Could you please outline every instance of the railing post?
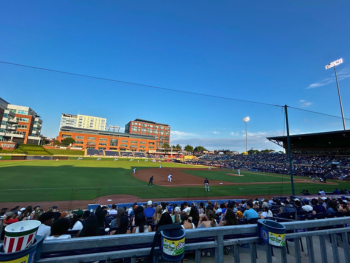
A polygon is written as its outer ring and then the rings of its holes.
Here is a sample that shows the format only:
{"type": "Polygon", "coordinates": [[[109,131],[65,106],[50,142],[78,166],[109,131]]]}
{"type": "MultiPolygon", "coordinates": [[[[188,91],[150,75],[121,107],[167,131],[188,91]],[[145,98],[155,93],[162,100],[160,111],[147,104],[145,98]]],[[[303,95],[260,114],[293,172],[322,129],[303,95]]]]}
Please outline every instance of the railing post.
{"type": "Polygon", "coordinates": [[[195,254],[195,263],[201,263],[201,250],[200,249],[196,249],[195,254]]]}
{"type": "Polygon", "coordinates": [[[215,249],[215,261],[218,262],[224,262],[224,254],[223,239],[223,235],[221,234],[216,237],[216,241],[217,245],[215,249]]]}
{"type": "Polygon", "coordinates": [[[321,257],[322,263],[327,263],[327,256],[326,247],[325,238],[327,238],[323,235],[319,236],[321,257]]]}
{"type": "Polygon", "coordinates": [[[347,232],[343,232],[342,235],[343,244],[344,254],[345,262],[350,262],[349,247],[348,233],[347,232]]]}
{"type": "Polygon", "coordinates": [[[313,249],[312,236],[308,236],[306,237],[307,249],[309,258],[309,262],[311,263],[315,263],[314,251],[313,249]]]}
{"type": "Polygon", "coordinates": [[[250,253],[251,263],[256,263],[256,259],[257,255],[256,245],[255,243],[251,243],[250,246],[250,253]]]}
{"type": "Polygon", "coordinates": [[[335,262],[339,262],[339,255],[337,243],[337,238],[336,234],[332,234],[331,237],[333,257],[333,261],[335,262]]]}
{"type": "Polygon", "coordinates": [[[301,251],[300,247],[299,238],[294,238],[294,242],[295,256],[295,262],[297,263],[301,263],[301,251]]]}
{"type": "Polygon", "coordinates": [[[272,256],[271,245],[267,244],[266,247],[266,262],[268,263],[272,263],[272,256]]]}
{"type": "Polygon", "coordinates": [[[235,263],[239,263],[240,261],[240,254],[239,256],[240,244],[239,246],[238,244],[234,246],[234,261],[235,263]]]}

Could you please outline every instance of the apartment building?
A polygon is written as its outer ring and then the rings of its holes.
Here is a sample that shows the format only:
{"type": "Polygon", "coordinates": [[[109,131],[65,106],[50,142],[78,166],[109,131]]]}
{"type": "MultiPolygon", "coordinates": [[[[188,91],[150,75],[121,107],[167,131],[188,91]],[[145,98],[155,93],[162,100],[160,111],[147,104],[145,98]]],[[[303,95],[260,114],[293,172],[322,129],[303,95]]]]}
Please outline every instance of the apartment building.
{"type": "Polygon", "coordinates": [[[156,141],[153,136],[149,136],[132,134],[123,133],[119,132],[99,131],[88,129],[79,128],[71,127],[62,127],[57,138],[58,141],[61,141],[66,138],[72,138],[75,140],[74,147],[85,149],[113,150],[122,151],[136,151],[143,152],[154,151],[156,146],[156,141]]]}
{"type": "Polygon", "coordinates": [[[42,121],[39,115],[33,110],[29,107],[16,105],[11,104],[4,100],[0,98],[0,119],[1,123],[0,130],[0,141],[11,141],[19,143],[30,144],[40,144],[41,138],[42,121]]]}
{"type": "Polygon", "coordinates": [[[133,121],[131,121],[125,125],[125,133],[136,134],[143,135],[152,136],[156,139],[157,145],[156,143],[157,148],[163,148],[163,145],[166,144],[170,145],[170,137],[171,129],[169,125],[167,124],[156,123],[156,122],[140,119],[136,119],[133,121]]]}
{"type": "Polygon", "coordinates": [[[78,114],[78,115],[67,114],[63,113],[61,116],[60,126],[59,129],[63,127],[73,127],[86,129],[101,130],[105,131],[106,130],[107,120],[106,118],[102,118],[98,117],[83,115],[78,114]]]}

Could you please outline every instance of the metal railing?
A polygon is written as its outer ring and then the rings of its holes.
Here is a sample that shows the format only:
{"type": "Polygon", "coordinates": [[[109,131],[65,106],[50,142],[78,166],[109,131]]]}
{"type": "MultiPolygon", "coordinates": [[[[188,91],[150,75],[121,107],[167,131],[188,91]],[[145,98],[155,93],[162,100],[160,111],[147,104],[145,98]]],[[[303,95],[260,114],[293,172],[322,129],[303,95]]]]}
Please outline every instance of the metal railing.
{"type": "MultiPolygon", "coordinates": [[[[144,233],[142,234],[133,234],[110,236],[103,236],[50,241],[44,242],[42,252],[45,253],[55,253],[55,258],[43,258],[38,263],[84,262],[90,262],[102,260],[109,262],[113,259],[128,259],[132,262],[136,262],[136,258],[149,256],[150,250],[150,245],[148,246],[153,241],[154,233],[144,233]],[[130,246],[130,249],[119,250],[86,254],[82,254],[81,251],[85,249],[92,251],[95,249],[111,247],[116,247],[118,246],[130,246]],[[81,252],[74,255],[65,256],[64,252],[79,250],[81,252]],[[141,248],[135,248],[138,244],[141,248]],[[60,257],[59,253],[63,253],[60,257]]],[[[302,263],[300,240],[302,238],[306,239],[306,247],[308,255],[308,262],[312,263],[316,262],[315,253],[321,253],[321,263],[327,263],[327,257],[326,240],[330,237],[332,251],[331,256],[334,262],[341,262],[340,258],[345,262],[350,262],[349,247],[349,243],[350,221],[350,217],[341,217],[337,218],[303,221],[299,221],[283,223],[286,227],[286,240],[294,241],[294,262],[302,263]],[[342,248],[338,247],[337,235],[341,236],[343,245],[342,248]],[[312,239],[316,237],[319,237],[319,247],[315,249],[315,244],[312,239]],[[312,229],[315,231],[298,232],[294,232],[299,229],[312,229]],[[340,257],[339,250],[343,250],[343,256],[340,257]]],[[[201,262],[201,250],[214,249],[215,262],[224,262],[224,248],[231,248],[233,258],[235,263],[241,262],[242,253],[240,253],[242,245],[249,245],[250,253],[249,252],[250,261],[255,263],[257,255],[257,245],[262,243],[257,234],[257,225],[245,225],[222,227],[206,228],[190,230],[186,230],[186,240],[185,251],[195,251],[195,262],[201,262]]],[[[277,250],[266,244],[264,245],[266,257],[265,262],[272,263],[272,252],[277,250]]],[[[280,262],[287,263],[287,248],[283,246],[280,250],[281,257],[280,262]]],[[[152,262],[158,262],[160,250],[157,246],[152,262]]]]}

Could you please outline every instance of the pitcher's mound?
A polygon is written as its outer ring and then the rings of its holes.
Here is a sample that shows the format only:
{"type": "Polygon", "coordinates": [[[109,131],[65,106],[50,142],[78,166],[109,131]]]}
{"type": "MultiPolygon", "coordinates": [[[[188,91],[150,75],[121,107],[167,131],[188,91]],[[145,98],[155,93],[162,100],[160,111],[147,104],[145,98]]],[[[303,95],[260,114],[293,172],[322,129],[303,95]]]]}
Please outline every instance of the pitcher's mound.
{"type": "Polygon", "coordinates": [[[233,176],[243,176],[245,175],[240,175],[231,173],[227,173],[226,175],[233,176]]]}

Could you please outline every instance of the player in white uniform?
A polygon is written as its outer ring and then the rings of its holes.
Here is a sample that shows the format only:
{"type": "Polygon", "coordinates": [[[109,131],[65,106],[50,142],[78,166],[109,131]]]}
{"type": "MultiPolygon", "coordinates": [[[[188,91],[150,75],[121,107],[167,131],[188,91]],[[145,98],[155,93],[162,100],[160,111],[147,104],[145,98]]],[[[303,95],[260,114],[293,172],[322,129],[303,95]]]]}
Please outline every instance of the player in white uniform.
{"type": "Polygon", "coordinates": [[[172,174],[169,174],[168,177],[168,181],[171,182],[172,180],[172,174]]]}
{"type": "Polygon", "coordinates": [[[210,167],[209,165],[208,170],[211,170],[211,166],[210,167]]]}
{"type": "Polygon", "coordinates": [[[162,167],[161,163],[159,168],[163,168],[162,167]]]}
{"type": "Polygon", "coordinates": [[[133,168],[133,172],[135,175],[136,171],[136,168],[133,168]]]}
{"type": "Polygon", "coordinates": [[[239,177],[240,175],[240,169],[237,170],[239,177]]]}

